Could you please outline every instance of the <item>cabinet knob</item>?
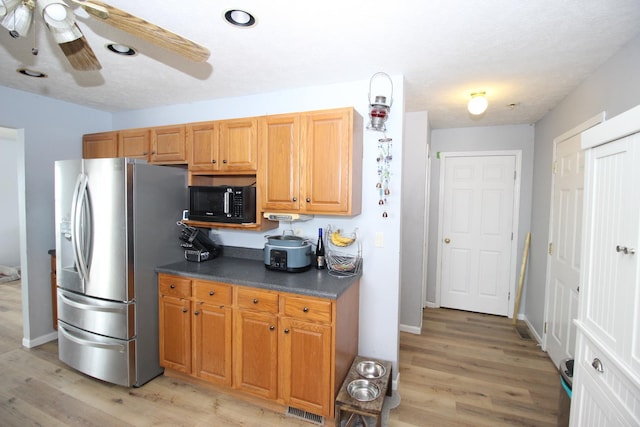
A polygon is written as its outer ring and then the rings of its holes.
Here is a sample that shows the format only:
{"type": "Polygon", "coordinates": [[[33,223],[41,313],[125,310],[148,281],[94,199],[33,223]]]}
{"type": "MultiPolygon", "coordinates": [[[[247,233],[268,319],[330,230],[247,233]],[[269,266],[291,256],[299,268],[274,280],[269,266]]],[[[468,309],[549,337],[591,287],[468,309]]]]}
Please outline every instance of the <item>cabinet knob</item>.
{"type": "Polygon", "coordinates": [[[188,309],[183,307],[182,312],[185,313],[189,310],[188,309]]]}
{"type": "Polygon", "coordinates": [[[308,307],[304,307],[303,310],[303,312],[307,313],[309,311],[308,307]]]}
{"type": "Polygon", "coordinates": [[[594,358],[593,363],[592,361],[592,366],[597,372],[601,373],[605,372],[604,371],[603,365],[599,358],[594,358]]]}
{"type": "Polygon", "coordinates": [[[170,284],[170,288],[173,289],[176,287],[175,284],[170,284]]]}
{"type": "Polygon", "coordinates": [[[309,203],[311,201],[310,198],[306,198],[306,202],[309,203]]]}
{"type": "Polygon", "coordinates": [[[218,163],[217,162],[217,160],[213,159],[212,162],[214,164],[218,163]]]}
{"type": "Polygon", "coordinates": [[[199,311],[195,311],[194,314],[194,315],[198,316],[196,315],[199,315],[199,311]]]}
{"type": "Polygon", "coordinates": [[[290,333],[289,332],[289,329],[285,329],[284,332],[286,334],[290,333]]]}
{"type": "Polygon", "coordinates": [[[223,160],[223,164],[227,164],[227,160],[225,160],[227,159],[223,160]]]}
{"type": "Polygon", "coordinates": [[[295,202],[297,201],[297,198],[295,197],[293,197],[292,201],[295,202]]]}
{"type": "Polygon", "coordinates": [[[210,291],[209,294],[211,296],[212,296],[216,293],[214,291],[210,291]]]}
{"type": "Polygon", "coordinates": [[[254,304],[257,304],[259,302],[257,298],[254,298],[253,301],[254,304]]]}
{"type": "Polygon", "coordinates": [[[144,151],[142,154],[145,156],[148,155],[148,152],[144,151]]]}
{"type": "Polygon", "coordinates": [[[154,151],[152,151],[151,154],[154,155],[157,153],[154,151]]]}
{"type": "Polygon", "coordinates": [[[270,325],[269,328],[270,332],[271,331],[275,330],[275,326],[274,325],[270,325]]]}

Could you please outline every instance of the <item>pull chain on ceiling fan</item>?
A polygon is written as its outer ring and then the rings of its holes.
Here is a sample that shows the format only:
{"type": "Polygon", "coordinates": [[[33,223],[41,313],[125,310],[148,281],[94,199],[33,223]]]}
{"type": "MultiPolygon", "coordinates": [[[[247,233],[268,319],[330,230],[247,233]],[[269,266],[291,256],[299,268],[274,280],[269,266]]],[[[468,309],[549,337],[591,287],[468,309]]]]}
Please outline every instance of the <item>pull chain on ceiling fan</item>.
{"type": "MultiPolygon", "coordinates": [[[[7,29],[14,38],[26,36],[34,18],[34,8],[43,20],[47,28],[73,68],[80,71],[101,70],[101,65],[76,22],[74,14],[69,5],[61,0],[0,0],[0,25],[7,29]]],[[[122,10],[99,1],[68,0],[72,3],[81,7],[89,14],[105,23],[165,49],[169,50],[196,62],[205,62],[211,54],[208,49],[194,42],[122,10]]]]}

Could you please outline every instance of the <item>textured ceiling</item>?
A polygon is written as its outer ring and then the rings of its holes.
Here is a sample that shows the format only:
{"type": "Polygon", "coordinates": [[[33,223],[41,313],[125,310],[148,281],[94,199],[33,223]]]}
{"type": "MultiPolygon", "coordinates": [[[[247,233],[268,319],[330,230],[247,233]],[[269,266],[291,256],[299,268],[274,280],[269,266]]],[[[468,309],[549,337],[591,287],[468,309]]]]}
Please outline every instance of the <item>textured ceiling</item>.
{"type": "Polygon", "coordinates": [[[12,39],[4,28],[0,28],[0,85],[31,92],[106,111],[120,111],[277,91],[291,88],[367,80],[377,71],[404,75],[406,111],[428,111],[433,128],[533,123],[543,116],[628,41],[640,34],[640,0],[495,0],[401,1],[379,0],[327,0],[316,2],[293,0],[149,0],[141,1],[113,0],[108,3],[205,45],[212,53],[207,63],[195,63],[101,23],[76,8],[78,23],[103,66],[101,71],[77,72],[70,67],[39,18],[33,31],[24,39],[12,39]],[[258,23],[251,29],[235,28],[222,20],[225,10],[244,9],[256,16],[258,23]],[[483,117],[471,118],[465,108],[470,92],[486,90],[490,105],[483,117]],[[134,46],[140,53],[132,57],[116,56],[103,47],[111,41],[134,46]],[[48,73],[48,79],[28,78],[14,71],[22,66],[48,73]],[[36,57],[30,53],[35,42],[40,50],[36,57]]]}

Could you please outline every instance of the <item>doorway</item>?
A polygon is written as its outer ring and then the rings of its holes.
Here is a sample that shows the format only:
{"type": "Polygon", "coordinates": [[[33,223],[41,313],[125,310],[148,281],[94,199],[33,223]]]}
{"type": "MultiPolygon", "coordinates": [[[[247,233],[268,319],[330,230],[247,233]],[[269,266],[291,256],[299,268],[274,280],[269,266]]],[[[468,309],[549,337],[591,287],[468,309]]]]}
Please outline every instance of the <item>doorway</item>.
{"type": "Polygon", "coordinates": [[[510,296],[515,294],[515,261],[517,250],[517,222],[519,207],[521,156],[520,151],[496,151],[492,152],[475,152],[441,153],[440,196],[440,208],[438,232],[437,287],[436,294],[440,306],[476,312],[506,316],[513,310],[513,300],[510,296]]]}
{"type": "Polygon", "coordinates": [[[545,294],[545,321],[544,348],[555,365],[559,366],[563,359],[573,358],[576,339],[576,327],[573,321],[577,316],[579,286],[583,207],[584,165],[584,156],[581,146],[580,133],[604,120],[603,112],[562,135],[554,139],[554,149],[552,173],[552,185],[546,289],[545,294]]]}

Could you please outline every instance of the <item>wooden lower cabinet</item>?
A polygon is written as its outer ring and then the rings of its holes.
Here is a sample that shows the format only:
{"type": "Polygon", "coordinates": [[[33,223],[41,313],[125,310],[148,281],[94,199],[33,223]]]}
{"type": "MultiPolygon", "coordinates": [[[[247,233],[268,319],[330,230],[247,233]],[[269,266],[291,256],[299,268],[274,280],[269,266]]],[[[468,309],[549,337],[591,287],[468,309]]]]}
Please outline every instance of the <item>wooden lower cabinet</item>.
{"type": "Polygon", "coordinates": [[[336,300],[301,295],[159,274],[161,366],[208,381],[227,386],[231,389],[281,405],[290,406],[322,416],[330,423],[333,419],[335,398],[358,350],[359,284],[355,283],[336,300]],[[179,280],[187,281],[190,293],[175,291],[179,280]],[[192,315],[183,316],[185,308],[192,315]]]}

